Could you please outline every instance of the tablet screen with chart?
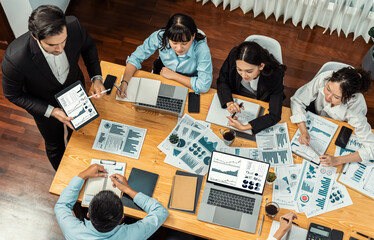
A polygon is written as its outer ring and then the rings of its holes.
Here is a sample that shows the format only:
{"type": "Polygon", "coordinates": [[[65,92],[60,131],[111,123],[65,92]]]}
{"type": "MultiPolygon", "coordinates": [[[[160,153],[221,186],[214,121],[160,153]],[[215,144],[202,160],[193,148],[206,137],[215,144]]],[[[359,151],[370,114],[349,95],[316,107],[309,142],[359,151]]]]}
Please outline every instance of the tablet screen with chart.
{"type": "Polygon", "coordinates": [[[78,130],[84,126],[98,117],[99,115],[96,109],[91,101],[88,97],[84,88],[79,80],[55,95],[56,100],[63,110],[68,117],[72,117],[74,118],[71,123],[75,130],[78,130]]]}
{"type": "Polygon", "coordinates": [[[242,190],[250,192],[258,193],[262,194],[265,186],[265,182],[270,165],[269,163],[259,161],[246,158],[225,153],[221,152],[213,151],[207,179],[209,182],[216,183],[242,190]]]}

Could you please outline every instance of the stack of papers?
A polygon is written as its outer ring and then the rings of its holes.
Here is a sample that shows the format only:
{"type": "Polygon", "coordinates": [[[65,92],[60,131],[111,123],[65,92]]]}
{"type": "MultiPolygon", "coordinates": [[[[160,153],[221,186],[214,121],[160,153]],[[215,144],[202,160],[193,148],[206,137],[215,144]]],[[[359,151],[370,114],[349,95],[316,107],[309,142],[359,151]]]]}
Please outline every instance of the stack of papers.
{"type": "Polygon", "coordinates": [[[158,148],[167,155],[164,162],[186,171],[200,175],[204,175],[207,173],[212,151],[219,149],[225,146],[222,140],[216,135],[213,132],[210,128],[210,124],[203,121],[196,120],[188,115],[186,113],[167,137],[159,144],[158,148]],[[172,134],[178,134],[179,140],[178,144],[171,144],[168,137],[172,134]]]}
{"type": "Polygon", "coordinates": [[[305,213],[308,218],[324,213],[348,206],[353,204],[353,203],[346,188],[341,184],[336,181],[336,168],[332,167],[326,167],[318,166],[308,161],[304,160],[302,164],[285,167],[277,167],[275,170],[277,177],[273,186],[273,201],[278,203],[281,208],[285,208],[305,213]]]}

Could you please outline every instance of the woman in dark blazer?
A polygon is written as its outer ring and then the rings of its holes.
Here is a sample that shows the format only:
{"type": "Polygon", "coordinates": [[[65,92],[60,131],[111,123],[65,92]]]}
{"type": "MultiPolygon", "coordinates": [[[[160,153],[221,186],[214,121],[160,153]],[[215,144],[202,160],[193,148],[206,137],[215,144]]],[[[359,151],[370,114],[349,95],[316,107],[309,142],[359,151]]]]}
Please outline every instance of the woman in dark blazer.
{"type": "Polygon", "coordinates": [[[284,89],[283,82],[284,72],[287,67],[281,64],[265,49],[255,42],[244,42],[238,46],[233,48],[221,68],[219,77],[217,81],[217,90],[222,108],[226,108],[231,114],[242,111],[238,104],[233,101],[232,94],[238,94],[247,97],[269,102],[269,113],[263,116],[257,118],[244,125],[239,122],[236,117],[232,118],[228,117],[230,125],[242,131],[251,130],[254,134],[275,124],[281,120],[282,104],[284,97],[283,91],[284,89]]]}

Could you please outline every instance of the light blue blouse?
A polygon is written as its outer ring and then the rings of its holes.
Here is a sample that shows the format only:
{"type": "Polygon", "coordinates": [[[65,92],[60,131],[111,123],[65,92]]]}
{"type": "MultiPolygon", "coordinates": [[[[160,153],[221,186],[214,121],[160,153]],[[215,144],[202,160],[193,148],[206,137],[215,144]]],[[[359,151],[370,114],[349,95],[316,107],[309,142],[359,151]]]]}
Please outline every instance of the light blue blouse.
{"type": "Polygon", "coordinates": [[[111,231],[104,233],[97,231],[89,220],[81,221],[72,214],[73,207],[78,198],[81,189],[84,183],[83,179],[76,176],[71,181],[67,187],[63,191],[55,206],[55,214],[65,238],[69,240],[75,239],[86,240],[96,239],[117,240],[124,240],[122,239],[130,240],[147,239],[162,225],[168,216],[168,211],[158,201],[139,192],[134,198],[134,202],[148,213],[146,217],[131,225],[123,224],[119,225],[111,231]]]}
{"type": "MultiPolygon", "coordinates": [[[[194,40],[190,48],[185,55],[178,56],[172,48],[167,48],[160,51],[161,43],[158,36],[162,37],[163,33],[163,30],[158,30],[150,35],[144,42],[142,45],[138,46],[136,50],[128,57],[126,62],[134,65],[137,69],[141,69],[141,63],[152,55],[157,50],[159,50],[159,56],[164,66],[176,72],[191,76],[191,88],[197,93],[207,92],[210,88],[213,77],[212,72],[213,70],[211,57],[209,48],[207,44],[206,39],[198,41],[194,40]]],[[[167,47],[170,47],[169,42],[167,47]]]]}

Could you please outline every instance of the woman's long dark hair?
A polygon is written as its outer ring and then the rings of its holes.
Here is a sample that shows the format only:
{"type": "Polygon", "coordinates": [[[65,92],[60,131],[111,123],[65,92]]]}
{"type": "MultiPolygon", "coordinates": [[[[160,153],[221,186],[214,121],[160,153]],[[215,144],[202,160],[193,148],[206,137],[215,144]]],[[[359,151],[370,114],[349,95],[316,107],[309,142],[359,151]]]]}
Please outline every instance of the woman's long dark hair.
{"type": "Polygon", "coordinates": [[[239,45],[237,51],[236,60],[242,60],[246,62],[247,63],[258,66],[262,63],[266,64],[265,65],[265,66],[261,72],[262,75],[268,76],[272,74],[274,70],[279,69],[283,71],[284,72],[288,68],[284,65],[279,63],[272,54],[269,53],[269,51],[260,46],[258,43],[250,41],[246,41],[239,45]]]}
{"type": "Polygon", "coordinates": [[[342,103],[347,103],[354,93],[365,93],[370,89],[371,81],[370,73],[362,69],[355,69],[351,67],[345,67],[333,73],[331,77],[327,80],[331,82],[336,82],[340,83],[340,88],[342,92],[342,100],[341,98],[342,103]]]}
{"type": "Polygon", "coordinates": [[[168,41],[169,40],[176,42],[186,42],[190,41],[195,34],[195,40],[198,41],[205,39],[205,35],[198,33],[196,25],[193,19],[185,14],[177,13],[170,18],[166,26],[167,27],[162,28],[158,36],[159,40],[160,40],[161,44],[160,50],[162,50],[170,48],[168,41]],[[163,34],[161,37],[161,32],[163,34]]]}

